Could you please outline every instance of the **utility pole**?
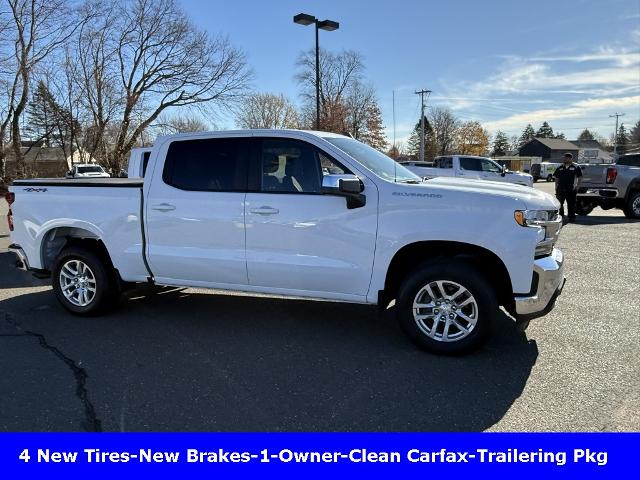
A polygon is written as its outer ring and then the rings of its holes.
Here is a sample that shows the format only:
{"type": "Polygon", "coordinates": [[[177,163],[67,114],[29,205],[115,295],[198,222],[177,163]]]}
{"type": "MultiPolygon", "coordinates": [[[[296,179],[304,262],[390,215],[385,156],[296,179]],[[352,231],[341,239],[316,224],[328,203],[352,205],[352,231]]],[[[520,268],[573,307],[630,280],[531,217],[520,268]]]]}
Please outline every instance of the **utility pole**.
{"type": "Polygon", "coordinates": [[[618,130],[618,121],[620,116],[624,116],[626,114],[622,113],[621,114],[616,112],[615,114],[608,116],[611,118],[615,117],[616,119],[616,123],[614,137],[614,161],[616,160],[617,154],[617,150],[618,130]]]}
{"type": "Polygon", "coordinates": [[[420,161],[424,162],[425,147],[424,136],[424,131],[425,127],[424,122],[424,116],[425,102],[424,98],[425,94],[428,96],[431,92],[431,90],[420,89],[420,91],[416,91],[415,94],[419,94],[421,97],[421,116],[420,123],[421,127],[420,138],[420,161]]]}

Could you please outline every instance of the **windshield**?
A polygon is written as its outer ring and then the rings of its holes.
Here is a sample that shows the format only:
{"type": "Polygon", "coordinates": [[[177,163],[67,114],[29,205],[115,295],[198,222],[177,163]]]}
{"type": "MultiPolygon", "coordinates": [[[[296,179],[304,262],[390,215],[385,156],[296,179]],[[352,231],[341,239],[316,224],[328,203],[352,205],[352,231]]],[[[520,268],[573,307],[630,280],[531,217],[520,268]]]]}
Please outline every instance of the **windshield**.
{"type": "Polygon", "coordinates": [[[87,166],[85,167],[77,167],[78,174],[79,173],[104,173],[103,169],[99,166],[87,166]]]}
{"type": "Polygon", "coordinates": [[[410,171],[386,155],[367,145],[351,138],[333,137],[323,137],[328,141],[349,155],[358,162],[378,176],[388,181],[407,182],[422,182],[421,178],[410,171]]]}

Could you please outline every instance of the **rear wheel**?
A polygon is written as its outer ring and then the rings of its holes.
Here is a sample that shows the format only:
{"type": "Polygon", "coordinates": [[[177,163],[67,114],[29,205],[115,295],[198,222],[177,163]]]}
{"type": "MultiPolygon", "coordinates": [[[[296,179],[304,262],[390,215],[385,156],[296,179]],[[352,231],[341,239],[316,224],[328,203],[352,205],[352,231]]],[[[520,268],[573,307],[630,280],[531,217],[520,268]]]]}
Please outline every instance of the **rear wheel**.
{"type": "Polygon", "coordinates": [[[402,285],[398,297],[398,313],[401,326],[405,332],[417,345],[426,350],[437,353],[456,354],[467,352],[479,346],[486,338],[491,326],[492,320],[498,309],[495,293],[486,280],[477,270],[462,261],[451,260],[424,265],[413,272],[402,285]]]}
{"type": "Polygon", "coordinates": [[[70,247],[63,250],[56,260],[52,274],[52,286],[57,298],[65,309],[75,314],[84,316],[93,315],[103,312],[116,304],[120,293],[114,273],[109,265],[91,250],[79,247],[70,247]]]}
{"type": "Polygon", "coordinates": [[[630,194],[629,198],[625,207],[623,210],[626,217],[629,218],[636,219],[640,218],[640,191],[637,191],[630,194]]]}
{"type": "Polygon", "coordinates": [[[553,180],[553,175],[549,174],[546,179],[547,182],[552,182],[553,180]]]}

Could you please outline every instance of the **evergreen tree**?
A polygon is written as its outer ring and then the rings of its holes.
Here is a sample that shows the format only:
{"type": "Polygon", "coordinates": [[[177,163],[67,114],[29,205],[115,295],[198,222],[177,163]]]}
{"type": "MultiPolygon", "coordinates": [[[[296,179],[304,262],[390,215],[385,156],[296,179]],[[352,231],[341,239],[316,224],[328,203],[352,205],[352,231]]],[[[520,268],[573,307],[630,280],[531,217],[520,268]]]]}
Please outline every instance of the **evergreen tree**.
{"type": "Polygon", "coordinates": [[[629,136],[624,126],[625,125],[621,123],[617,134],[615,140],[617,146],[616,150],[619,155],[626,153],[628,147],[629,141],[629,136]]]}
{"type": "Polygon", "coordinates": [[[577,139],[577,140],[581,141],[590,140],[594,140],[595,138],[592,132],[585,128],[580,134],[577,139]]]}
{"type": "Polygon", "coordinates": [[[523,146],[536,136],[535,131],[530,123],[525,128],[520,137],[518,142],[518,146],[521,147],[523,146]]]}
{"type": "Polygon", "coordinates": [[[565,134],[561,132],[561,133],[556,134],[553,138],[560,139],[564,139],[562,140],[566,139],[565,134]]]}
{"type": "Polygon", "coordinates": [[[631,145],[632,143],[634,147],[636,147],[640,146],[640,120],[635,124],[630,131],[629,138],[631,145]]]}
{"type": "Polygon", "coordinates": [[[27,109],[29,123],[25,130],[33,141],[42,142],[45,147],[61,147],[65,155],[69,155],[73,147],[73,138],[77,138],[80,132],[80,126],[69,111],[61,106],[55,99],[43,81],[39,81],[27,109]]]}
{"type": "MultiPolygon", "coordinates": [[[[435,134],[431,124],[425,115],[424,121],[425,160],[430,160],[435,157],[437,150],[437,146],[435,140],[435,134]]],[[[407,143],[406,151],[409,156],[415,159],[419,159],[420,145],[421,124],[419,119],[407,143]]]]}
{"type": "Polygon", "coordinates": [[[25,128],[25,132],[33,141],[40,142],[47,147],[51,145],[55,127],[55,122],[54,118],[56,115],[55,110],[57,105],[51,93],[43,82],[39,81],[30,101],[27,110],[27,114],[29,118],[29,123],[25,128]]]}
{"type": "Polygon", "coordinates": [[[505,133],[499,130],[495,133],[495,136],[493,143],[492,156],[505,156],[510,148],[510,144],[509,139],[505,133]]]}
{"type": "Polygon", "coordinates": [[[535,135],[535,137],[540,138],[554,138],[554,135],[552,127],[545,121],[538,130],[535,135]]]}
{"type": "Polygon", "coordinates": [[[381,113],[380,109],[377,103],[373,102],[367,109],[367,118],[365,127],[365,131],[362,135],[360,140],[378,150],[383,152],[387,149],[388,143],[385,136],[381,113]]]}

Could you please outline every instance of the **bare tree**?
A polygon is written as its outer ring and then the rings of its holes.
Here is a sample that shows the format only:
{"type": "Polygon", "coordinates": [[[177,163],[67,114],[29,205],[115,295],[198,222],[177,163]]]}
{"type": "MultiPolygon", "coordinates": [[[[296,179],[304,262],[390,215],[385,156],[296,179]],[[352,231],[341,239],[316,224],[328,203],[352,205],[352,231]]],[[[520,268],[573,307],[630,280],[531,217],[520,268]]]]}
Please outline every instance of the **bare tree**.
{"type": "Polygon", "coordinates": [[[236,116],[236,122],[242,128],[299,128],[300,123],[297,111],[295,105],[282,94],[278,95],[269,93],[257,93],[247,97],[242,103],[236,116]]]}
{"type": "Polygon", "coordinates": [[[5,0],[7,11],[3,11],[1,23],[2,37],[11,40],[0,46],[4,47],[0,52],[4,65],[1,73],[4,78],[3,85],[2,118],[0,122],[0,157],[2,157],[2,173],[4,177],[5,142],[9,134],[17,165],[17,174],[22,177],[27,173],[21,149],[21,140],[20,119],[26,108],[30,97],[30,87],[37,66],[54,51],[70,38],[81,23],[65,0],[5,0]],[[11,48],[6,48],[9,43],[11,48]]]}
{"type": "Polygon", "coordinates": [[[206,131],[210,129],[210,125],[197,115],[191,114],[179,114],[172,116],[167,116],[163,114],[158,119],[158,127],[160,127],[160,134],[166,135],[170,134],[206,131]]]}
{"type": "Polygon", "coordinates": [[[80,72],[88,106],[93,118],[93,149],[98,158],[112,171],[119,171],[124,163],[127,155],[142,134],[168,107],[197,106],[212,103],[219,108],[229,107],[244,92],[250,77],[243,54],[231,45],[226,37],[210,35],[194,26],[174,0],[140,0],[112,3],[107,0],[89,0],[84,8],[101,13],[97,21],[87,24],[79,36],[78,53],[81,67],[80,72]]]}
{"type": "Polygon", "coordinates": [[[437,107],[431,110],[430,123],[433,129],[435,136],[435,142],[437,146],[437,153],[440,155],[451,153],[455,145],[457,133],[461,124],[450,109],[437,107]]]}
{"type": "MultiPolygon", "coordinates": [[[[343,132],[348,123],[347,117],[348,113],[347,97],[357,84],[363,80],[364,65],[361,54],[354,51],[346,51],[336,54],[320,49],[320,83],[319,87],[320,99],[320,128],[324,130],[343,132]]],[[[302,89],[301,96],[305,102],[304,117],[308,120],[310,114],[315,114],[316,77],[315,72],[315,51],[309,50],[301,54],[297,62],[298,72],[295,77],[302,89]]]]}

